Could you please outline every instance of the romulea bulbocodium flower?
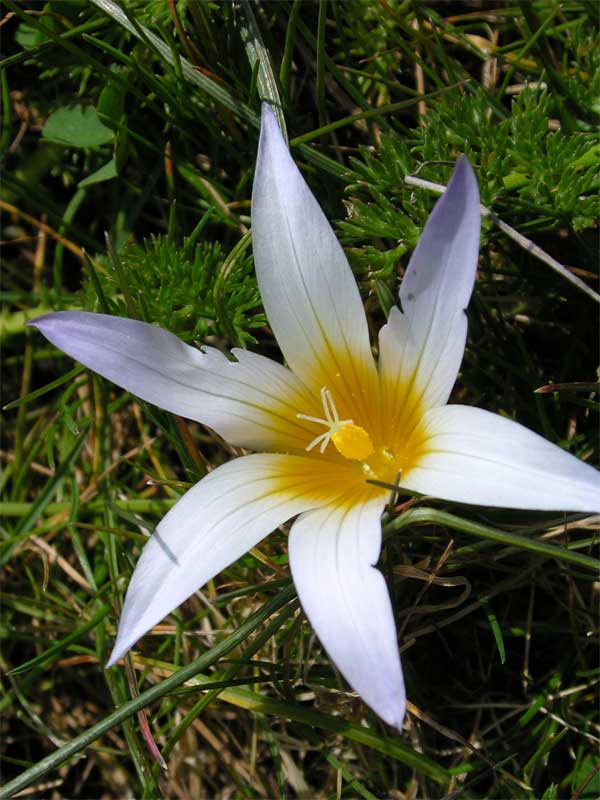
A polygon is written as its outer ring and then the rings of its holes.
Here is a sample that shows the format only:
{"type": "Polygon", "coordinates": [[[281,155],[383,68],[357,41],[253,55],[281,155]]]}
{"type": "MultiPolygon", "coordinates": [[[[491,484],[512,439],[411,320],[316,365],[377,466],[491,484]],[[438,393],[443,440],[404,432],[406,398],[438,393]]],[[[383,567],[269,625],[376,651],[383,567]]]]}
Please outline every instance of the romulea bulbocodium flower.
{"type": "Polygon", "coordinates": [[[271,108],[264,104],[252,203],[252,230],[255,267],[264,307],[287,367],[247,350],[233,349],[233,361],[214,348],[194,349],[160,328],[137,321],[83,312],[56,312],[30,322],[55,345],[91,369],[158,407],[209,425],[230,443],[254,452],[217,467],[188,491],[164,518],[144,548],[130,582],[109,666],[123,656],[143,635],[194,592],[283,523],[293,518],[288,547],[291,572],[303,608],[329,655],[349,683],[382,719],[400,729],[405,714],[405,694],[394,616],[383,575],[375,568],[381,549],[381,516],[393,486],[461,503],[543,510],[600,511],[600,477],[596,470],[517,423],[485,410],[447,403],[461,364],[467,333],[466,309],[475,281],[479,247],[480,209],[477,181],[468,160],[460,158],[445,193],[434,207],[404,274],[399,296],[401,308],[393,307],[378,336],[378,361],[374,359],[361,297],[342,248],[289,153],[271,108]]]}

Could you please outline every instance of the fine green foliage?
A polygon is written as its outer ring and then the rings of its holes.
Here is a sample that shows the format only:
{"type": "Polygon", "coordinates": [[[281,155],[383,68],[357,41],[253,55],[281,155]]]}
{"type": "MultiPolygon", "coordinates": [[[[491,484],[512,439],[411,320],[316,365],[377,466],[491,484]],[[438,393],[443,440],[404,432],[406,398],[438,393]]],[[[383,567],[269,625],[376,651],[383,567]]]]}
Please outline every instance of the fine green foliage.
{"type": "Polygon", "coordinates": [[[598,190],[600,186],[600,144],[597,138],[577,132],[571,134],[549,130],[548,121],[557,111],[548,91],[525,87],[510,103],[510,114],[496,109],[489,96],[481,89],[450,99],[443,95],[434,109],[427,114],[424,125],[415,131],[416,138],[412,141],[399,134],[387,136],[376,154],[363,147],[360,157],[349,160],[358,179],[347,188],[350,199],[346,203],[349,219],[339,223],[339,228],[348,243],[358,243],[375,237],[391,241],[390,249],[362,248],[357,264],[366,261],[378,277],[390,275],[402,254],[414,246],[431,208],[431,198],[415,202],[403,178],[419,169],[419,177],[446,183],[455,157],[462,152],[478,167],[482,203],[521,231],[552,231],[561,225],[574,232],[594,227],[598,217],[598,190]]]}
{"type": "Polygon", "coordinates": [[[109,312],[116,315],[132,316],[125,296],[132,297],[137,310],[144,321],[157,324],[174,333],[188,343],[205,341],[208,336],[224,337],[233,331],[233,343],[244,345],[257,342],[250,330],[266,325],[264,314],[258,312],[260,298],[250,257],[246,255],[235,259],[229,270],[220,244],[216,242],[194,242],[193,237],[186,238],[180,246],[164,235],[148,237],[142,245],[128,243],[117,257],[122,264],[121,270],[116,269],[109,259],[95,271],[96,282],[90,278],[85,282],[82,292],[82,305],[89,310],[109,312]],[[223,269],[227,269],[225,290],[223,276],[223,269]],[[103,298],[103,305],[99,300],[98,294],[103,298]]]}
{"type": "MultiPolygon", "coordinates": [[[[24,326],[27,319],[50,310],[83,309],[138,318],[165,327],[193,346],[244,347],[280,359],[261,305],[252,263],[250,205],[261,99],[278,103],[294,156],[338,233],[357,277],[374,334],[395,302],[400,279],[438,194],[405,178],[445,184],[460,152],[473,161],[484,205],[597,292],[600,54],[594,0],[522,0],[512,3],[431,0],[248,2],[58,0],[36,3],[3,3],[3,60],[0,64],[3,242],[2,316],[4,422],[0,547],[2,571],[2,798],[26,789],[34,796],[89,797],[509,798],[590,800],[599,794],[597,574],[599,562],[597,517],[488,509],[400,496],[385,518],[381,561],[397,620],[410,709],[402,736],[387,727],[349,690],[323,651],[298,605],[288,568],[286,528],[277,531],[191,598],[139,642],[125,665],[104,671],[132,570],[148,535],[186,489],[211,469],[238,454],[211,431],[155,409],[84,370],[24,326]]],[[[598,464],[597,303],[488,218],[484,220],[479,273],[469,313],[468,347],[452,401],[481,406],[523,423],[591,464],[598,464]]]]}

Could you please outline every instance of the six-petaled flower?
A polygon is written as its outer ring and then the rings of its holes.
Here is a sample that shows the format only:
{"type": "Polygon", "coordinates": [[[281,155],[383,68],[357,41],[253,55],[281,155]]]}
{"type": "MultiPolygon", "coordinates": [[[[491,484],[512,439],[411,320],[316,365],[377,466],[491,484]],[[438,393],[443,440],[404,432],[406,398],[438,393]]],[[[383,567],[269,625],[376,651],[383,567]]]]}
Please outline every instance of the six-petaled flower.
{"type": "Polygon", "coordinates": [[[111,664],[127,652],[138,639],[200,587],[280,525],[294,517],[289,539],[290,567],[302,606],[330,657],[354,689],[387,722],[401,728],[405,710],[405,694],[392,608],[383,576],[376,567],[381,547],[381,515],[390,495],[384,484],[463,503],[546,510],[600,511],[600,478],[594,469],[516,423],[486,411],[460,405],[446,405],[462,360],[467,330],[466,308],[473,288],[479,249],[480,209],[476,179],[467,160],[461,157],[446,192],[434,208],[407,268],[400,291],[401,309],[393,308],[378,337],[378,361],[374,357],[361,297],[342,249],[289,154],[270,107],[264,106],[252,204],[252,231],[256,272],[265,310],[288,366],[247,351],[233,349],[233,361],[215,348],[193,349],[162,329],[141,322],[85,312],[58,312],[32,321],[51,342],[83,364],[153,404],[208,425],[233,444],[254,452],[217,467],[190,490],[161,521],[142,553],[129,585],[111,664]]]}

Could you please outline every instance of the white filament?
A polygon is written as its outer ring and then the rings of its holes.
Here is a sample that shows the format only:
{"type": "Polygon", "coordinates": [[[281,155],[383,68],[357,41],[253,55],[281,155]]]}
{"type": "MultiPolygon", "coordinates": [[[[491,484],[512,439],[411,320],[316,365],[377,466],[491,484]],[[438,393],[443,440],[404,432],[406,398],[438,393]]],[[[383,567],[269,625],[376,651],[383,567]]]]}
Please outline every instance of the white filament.
{"type": "Polygon", "coordinates": [[[314,438],[305,449],[309,451],[320,443],[320,453],[323,454],[333,434],[340,430],[345,426],[353,423],[353,419],[340,420],[338,412],[331,392],[326,387],[322,387],[320,392],[325,418],[318,418],[300,413],[297,413],[296,417],[327,426],[328,430],[314,438]]]}

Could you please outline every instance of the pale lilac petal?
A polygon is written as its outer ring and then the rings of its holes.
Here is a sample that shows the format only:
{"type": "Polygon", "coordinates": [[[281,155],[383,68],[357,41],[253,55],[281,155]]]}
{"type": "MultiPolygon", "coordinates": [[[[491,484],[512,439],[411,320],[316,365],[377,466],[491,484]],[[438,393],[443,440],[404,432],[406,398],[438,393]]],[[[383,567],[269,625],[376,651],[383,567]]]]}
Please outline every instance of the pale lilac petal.
{"type": "Polygon", "coordinates": [[[268,105],[263,104],[261,133],[252,200],[252,228],[255,265],[261,295],[270,324],[289,366],[305,383],[317,392],[324,386],[331,390],[341,413],[363,426],[371,415],[370,404],[378,391],[376,371],[371,351],[367,323],[360,295],[345,255],[324,215],[295,164],[282,137],[274,114],[268,105]]]}
{"type": "Polygon", "coordinates": [[[456,405],[452,405],[428,411],[413,441],[421,454],[415,467],[402,476],[402,483],[407,489],[453,501],[500,507],[545,510],[600,512],[600,472],[519,424],[500,416],[480,409],[456,405]]]}
{"type": "Polygon", "coordinates": [[[467,329],[467,320],[464,310],[468,304],[474,284],[478,256],[480,225],[480,204],[477,183],[468,161],[463,156],[459,161],[446,191],[433,209],[407,268],[400,290],[401,311],[394,307],[387,323],[380,331],[380,371],[385,399],[385,415],[390,421],[390,430],[402,425],[423,410],[445,404],[453,387],[463,355],[467,329]]]}
{"type": "Polygon", "coordinates": [[[213,471],[187,492],[159,524],[154,534],[145,546],[129,584],[117,639],[108,665],[114,664],[144,634],[209,580],[253,547],[275,528],[299,513],[334,501],[353,479],[344,468],[304,457],[275,454],[254,454],[231,461],[213,471]]]}
{"type": "Polygon", "coordinates": [[[296,413],[313,408],[314,397],[288,369],[262,356],[238,349],[233,351],[237,361],[231,361],[217,349],[207,346],[203,352],[187,345],[172,334],[158,327],[129,319],[85,312],[57,312],[33,319],[29,324],[37,328],[56,346],[89,368],[158,407],[208,425],[233,444],[255,450],[303,450],[312,436],[311,428],[296,417],[296,413]]]}
{"type": "Polygon", "coordinates": [[[364,497],[363,502],[356,503],[344,498],[336,504],[303,514],[294,524],[289,538],[289,556],[293,578],[304,610],[328,654],[349,683],[378,715],[388,723],[401,729],[405,711],[405,692],[392,607],[384,578],[374,566],[379,558],[381,539],[381,515],[386,499],[364,497]]]}

